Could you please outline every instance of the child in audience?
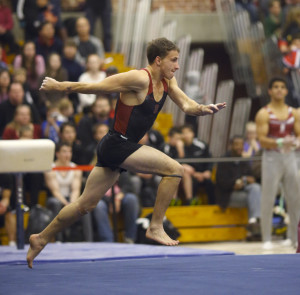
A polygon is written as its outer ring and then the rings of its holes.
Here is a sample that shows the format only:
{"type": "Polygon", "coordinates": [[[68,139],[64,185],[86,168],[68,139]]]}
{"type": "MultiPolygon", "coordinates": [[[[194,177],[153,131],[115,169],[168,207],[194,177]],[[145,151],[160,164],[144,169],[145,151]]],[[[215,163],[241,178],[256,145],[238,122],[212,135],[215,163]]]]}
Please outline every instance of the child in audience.
{"type": "Polygon", "coordinates": [[[246,124],[246,139],[244,142],[244,146],[242,156],[245,157],[250,157],[255,155],[260,149],[260,144],[257,138],[256,127],[256,123],[251,121],[246,124]]]}

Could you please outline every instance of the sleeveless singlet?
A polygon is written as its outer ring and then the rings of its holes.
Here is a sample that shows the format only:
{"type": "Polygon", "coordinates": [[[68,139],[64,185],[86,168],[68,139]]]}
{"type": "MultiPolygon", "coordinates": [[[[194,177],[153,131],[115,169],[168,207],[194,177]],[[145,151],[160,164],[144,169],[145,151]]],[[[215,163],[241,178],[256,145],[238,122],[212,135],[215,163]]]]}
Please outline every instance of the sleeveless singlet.
{"type": "Polygon", "coordinates": [[[113,131],[119,133],[127,139],[134,142],[138,142],[152,126],[158,114],[162,108],[167,96],[168,92],[168,86],[164,78],[162,81],[164,88],[164,92],[162,97],[158,102],[154,99],[152,79],[150,74],[147,69],[142,69],[147,72],[150,80],[147,96],[142,104],[133,106],[129,106],[125,104],[119,99],[117,103],[114,120],[113,127],[113,131]]]}
{"type": "Polygon", "coordinates": [[[275,138],[275,139],[284,137],[288,135],[294,135],[294,125],[295,119],[292,111],[292,107],[288,107],[288,115],[287,119],[283,120],[279,120],[269,107],[265,107],[269,115],[269,130],[268,137],[275,138]]]}

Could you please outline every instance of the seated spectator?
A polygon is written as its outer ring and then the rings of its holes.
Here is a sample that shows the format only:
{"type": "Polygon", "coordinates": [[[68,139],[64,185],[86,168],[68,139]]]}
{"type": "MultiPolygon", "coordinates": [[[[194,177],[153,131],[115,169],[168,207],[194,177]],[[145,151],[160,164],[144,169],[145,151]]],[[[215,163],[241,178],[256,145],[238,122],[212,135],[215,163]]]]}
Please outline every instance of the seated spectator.
{"type": "Polygon", "coordinates": [[[167,138],[167,142],[162,144],[160,148],[160,150],[169,156],[174,159],[179,158],[183,158],[184,156],[184,144],[181,138],[181,131],[180,127],[173,127],[169,130],[167,138]]]}
{"type": "MultiPolygon", "coordinates": [[[[68,39],[64,44],[63,50],[62,65],[67,71],[68,73],[68,80],[72,82],[78,82],[80,75],[84,72],[84,68],[80,63],[76,61],[77,47],[76,43],[72,39],[68,39]]],[[[77,110],[78,104],[79,104],[78,95],[77,93],[71,93],[70,92],[69,97],[73,104],[74,109],[77,110]]]]}
{"type": "Polygon", "coordinates": [[[238,11],[242,10],[246,10],[248,13],[250,17],[251,22],[254,23],[258,21],[259,21],[259,16],[258,9],[254,2],[254,0],[235,0],[235,4],[238,11]]]}
{"type": "Polygon", "coordinates": [[[72,157],[71,161],[79,165],[83,164],[85,163],[84,154],[84,149],[82,144],[76,139],[77,135],[76,128],[74,124],[70,122],[64,122],[60,127],[60,140],[61,142],[65,142],[72,146],[72,157]]]}
{"type": "Polygon", "coordinates": [[[34,41],[26,41],[22,49],[22,53],[16,56],[13,64],[15,69],[23,68],[26,70],[27,80],[26,78],[29,88],[29,90],[34,91],[38,91],[40,84],[40,79],[44,76],[45,72],[45,62],[44,57],[36,53],[36,47],[34,41]]]}
{"type": "MultiPolygon", "coordinates": [[[[196,163],[183,164],[185,170],[182,182],[183,189],[186,202],[189,205],[198,204],[198,199],[196,196],[199,188],[204,188],[205,192],[207,195],[209,204],[215,204],[214,184],[211,179],[212,167],[212,163],[196,163]]],[[[195,134],[192,126],[187,124],[181,127],[182,139],[184,143],[184,158],[209,158],[211,157],[208,146],[203,142],[195,138],[195,134]]]]}
{"type": "Polygon", "coordinates": [[[74,123],[74,110],[72,102],[66,97],[64,98],[62,98],[58,104],[58,108],[59,112],[58,116],[58,120],[62,122],[70,122],[74,123]]]}
{"type": "Polygon", "coordinates": [[[42,136],[45,138],[51,139],[53,142],[58,143],[59,139],[60,127],[63,122],[59,120],[59,114],[57,106],[53,105],[48,107],[47,112],[47,119],[41,124],[42,136]]]}
{"type": "Polygon", "coordinates": [[[14,36],[12,32],[13,26],[14,25],[12,12],[10,6],[10,1],[6,0],[1,0],[0,3],[0,42],[2,46],[7,45],[9,46],[9,52],[14,54],[18,53],[19,47],[18,49],[18,45],[15,42],[14,36]]]}
{"type": "MultiPolygon", "coordinates": [[[[79,170],[55,171],[53,170],[44,174],[47,187],[49,188],[51,196],[47,199],[47,206],[53,213],[55,217],[61,209],[61,208],[70,203],[75,202],[79,198],[81,190],[82,182],[82,172],[79,170]]],[[[53,167],[76,167],[76,164],[71,161],[72,155],[72,146],[65,142],[60,142],[62,143],[57,144],[55,153],[56,159],[53,164],[53,167]]],[[[90,212],[81,218],[83,225],[83,231],[84,241],[92,242],[93,238],[92,225],[90,212]]],[[[62,232],[57,235],[57,241],[64,241],[63,234],[62,232]]]]}
{"type": "Polygon", "coordinates": [[[84,17],[79,17],[76,22],[76,26],[77,36],[74,37],[74,40],[77,46],[78,50],[76,57],[76,60],[83,66],[85,66],[87,57],[92,54],[96,54],[100,58],[104,58],[104,48],[101,40],[98,38],[94,36],[90,35],[90,25],[88,20],[84,17]]]}
{"type": "Polygon", "coordinates": [[[15,69],[13,73],[13,81],[16,82],[21,83],[23,86],[25,98],[26,101],[39,107],[38,103],[38,99],[36,95],[38,93],[35,91],[30,90],[29,86],[27,82],[26,70],[23,68],[17,68],[19,69],[15,69]]]}
{"type": "Polygon", "coordinates": [[[8,70],[4,69],[3,69],[1,70],[0,71],[0,103],[8,99],[9,95],[8,95],[10,83],[11,82],[11,78],[8,70]]]}
{"type": "Polygon", "coordinates": [[[246,124],[246,139],[244,143],[244,146],[242,156],[245,157],[251,157],[258,153],[261,147],[260,148],[260,144],[257,138],[256,127],[256,126],[255,122],[251,121],[246,124]]]}
{"type": "Polygon", "coordinates": [[[4,70],[5,68],[7,71],[8,67],[7,64],[4,60],[5,52],[1,44],[0,45],[0,70],[4,70]]]}
{"type": "Polygon", "coordinates": [[[19,139],[20,137],[20,128],[26,126],[28,126],[32,131],[33,129],[33,139],[37,139],[41,138],[41,128],[39,124],[33,124],[31,118],[31,110],[29,106],[27,105],[20,105],[16,107],[14,116],[13,120],[5,126],[2,136],[2,139],[10,140],[13,139],[19,139]]]}
{"type": "MultiPolygon", "coordinates": [[[[68,79],[68,75],[66,69],[62,68],[61,58],[59,54],[55,53],[51,53],[48,57],[46,69],[45,76],[41,78],[40,85],[41,85],[44,78],[45,77],[49,77],[54,79],[58,81],[64,81],[68,79]]],[[[47,93],[42,91],[41,93],[40,91],[40,100],[42,104],[43,102],[47,108],[50,105],[56,104],[57,105],[62,98],[65,97],[65,93],[61,92],[53,92],[51,93],[47,92],[47,93]]]]}
{"type": "Polygon", "coordinates": [[[53,24],[49,22],[46,22],[42,23],[39,29],[39,34],[37,39],[35,39],[36,50],[37,54],[42,55],[45,61],[49,60],[48,59],[48,56],[52,53],[56,53],[60,55],[61,57],[62,53],[62,42],[59,38],[55,37],[55,30],[53,24]]]}
{"type": "Polygon", "coordinates": [[[86,163],[84,164],[96,165],[97,161],[97,151],[96,149],[98,144],[103,137],[108,133],[109,129],[109,128],[106,124],[100,123],[98,123],[93,126],[93,137],[94,141],[89,144],[89,145],[85,147],[85,153],[86,163]]]}
{"type": "MultiPolygon", "coordinates": [[[[216,181],[216,191],[217,203],[221,208],[225,209],[228,207],[245,207],[248,209],[249,225],[249,229],[253,236],[254,237],[259,235],[260,231],[259,218],[260,220],[261,196],[261,189],[260,184],[256,183],[256,179],[252,176],[252,172],[250,163],[246,161],[234,161],[230,162],[221,162],[217,164],[216,181]]],[[[244,140],[242,136],[236,136],[231,139],[230,148],[226,154],[226,157],[242,157],[242,153],[244,144],[244,140]]]]}
{"type": "MultiPolygon", "coordinates": [[[[92,82],[90,83],[100,82],[105,79],[106,75],[105,72],[100,70],[100,69],[103,65],[103,60],[99,58],[96,54],[92,54],[87,57],[86,64],[86,72],[83,73],[79,78],[79,82],[92,82]]],[[[85,113],[87,113],[90,108],[90,106],[94,103],[96,98],[96,94],[85,94],[79,93],[78,96],[79,100],[79,104],[77,110],[79,113],[83,111],[85,113]]]]}
{"type": "Polygon", "coordinates": [[[88,146],[89,144],[93,142],[93,126],[98,123],[102,123],[105,124],[110,127],[112,124],[112,120],[109,116],[110,112],[110,106],[109,99],[105,96],[98,96],[93,104],[91,108],[91,112],[90,114],[86,114],[80,121],[78,127],[78,138],[84,146],[88,146]]]}
{"type": "Polygon", "coordinates": [[[267,38],[273,36],[271,35],[275,35],[277,38],[281,37],[281,30],[283,23],[283,17],[280,0],[271,0],[269,3],[269,12],[268,16],[265,17],[264,22],[264,28],[265,34],[267,38]]]}
{"type": "Polygon", "coordinates": [[[0,223],[4,223],[6,232],[8,237],[9,245],[10,246],[16,246],[16,218],[15,213],[14,215],[12,211],[15,207],[15,203],[13,199],[11,198],[13,187],[13,183],[10,175],[6,174],[0,174],[0,221],[3,220],[0,223]]]}
{"type": "MultiPolygon", "coordinates": [[[[124,225],[125,229],[124,240],[125,243],[134,243],[136,239],[137,231],[137,226],[136,221],[138,217],[139,211],[139,204],[137,196],[130,191],[130,184],[129,186],[130,178],[124,173],[122,173],[119,182],[113,186],[115,197],[115,207],[116,213],[121,213],[124,220],[124,225]],[[121,180],[126,177],[125,181],[121,180]],[[124,188],[122,185],[123,182],[124,188]]],[[[93,212],[96,222],[97,229],[99,237],[101,242],[113,242],[114,238],[109,219],[109,214],[113,212],[112,201],[112,189],[109,189],[106,193],[104,197],[100,200],[93,212]]]]}

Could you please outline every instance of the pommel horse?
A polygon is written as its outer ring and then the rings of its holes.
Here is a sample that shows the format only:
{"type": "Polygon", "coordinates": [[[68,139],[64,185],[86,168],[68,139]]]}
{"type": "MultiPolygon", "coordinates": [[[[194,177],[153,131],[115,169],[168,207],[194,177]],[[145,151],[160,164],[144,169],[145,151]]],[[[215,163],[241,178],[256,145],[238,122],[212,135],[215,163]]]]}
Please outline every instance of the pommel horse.
{"type": "Polygon", "coordinates": [[[16,180],[16,198],[17,234],[17,249],[24,249],[24,236],[23,213],[23,173],[50,171],[54,158],[55,143],[48,139],[30,139],[28,140],[0,140],[0,173],[11,173],[15,174],[16,180]]]}

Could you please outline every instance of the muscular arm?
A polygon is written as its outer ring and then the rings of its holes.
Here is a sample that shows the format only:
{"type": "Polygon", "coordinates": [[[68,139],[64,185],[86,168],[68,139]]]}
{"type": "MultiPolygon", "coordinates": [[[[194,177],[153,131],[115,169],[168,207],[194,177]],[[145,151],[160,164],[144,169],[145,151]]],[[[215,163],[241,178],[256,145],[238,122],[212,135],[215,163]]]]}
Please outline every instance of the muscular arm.
{"type": "Polygon", "coordinates": [[[95,83],[77,82],[59,82],[51,78],[47,77],[44,80],[41,86],[40,90],[49,91],[58,91],[62,92],[66,91],[71,92],[90,94],[110,93],[117,92],[140,91],[144,89],[148,86],[148,80],[146,75],[141,73],[137,70],[133,70],[128,72],[114,75],[106,78],[103,81],[95,83]]]}
{"type": "Polygon", "coordinates": [[[178,86],[176,79],[175,80],[175,77],[170,80],[169,89],[169,95],[172,100],[177,104],[182,111],[189,115],[200,116],[216,113],[217,112],[223,108],[226,107],[226,103],[221,103],[214,105],[215,104],[205,105],[199,104],[193,100],[188,97],[178,86]]]}
{"type": "Polygon", "coordinates": [[[296,137],[300,140],[300,109],[293,109],[293,114],[295,119],[294,128],[294,132],[296,137]]]}
{"type": "Polygon", "coordinates": [[[67,205],[68,203],[68,202],[65,197],[61,194],[59,187],[59,185],[57,181],[56,176],[54,171],[49,171],[51,172],[47,172],[43,175],[45,175],[45,181],[47,186],[51,192],[53,196],[59,200],[62,204],[67,205]]]}
{"type": "Polygon", "coordinates": [[[257,133],[258,139],[260,142],[262,148],[270,149],[274,149],[278,147],[277,146],[276,140],[267,136],[269,131],[269,116],[268,112],[264,109],[260,109],[256,116],[255,120],[257,128],[257,133]]]}
{"type": "Polygon", "coordinates": [[[80,191],[82,183],[82,172],[77,170],[75,170],[74,173],[74,177],[72,182],[71,189],[70,201],[72,202],[76,201],[79,197],[80,195],[80,191]]]}

